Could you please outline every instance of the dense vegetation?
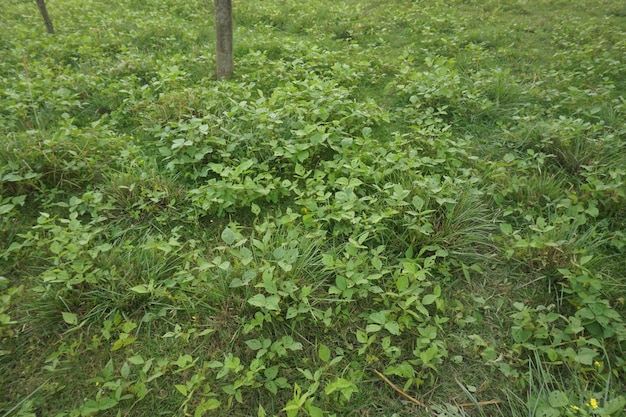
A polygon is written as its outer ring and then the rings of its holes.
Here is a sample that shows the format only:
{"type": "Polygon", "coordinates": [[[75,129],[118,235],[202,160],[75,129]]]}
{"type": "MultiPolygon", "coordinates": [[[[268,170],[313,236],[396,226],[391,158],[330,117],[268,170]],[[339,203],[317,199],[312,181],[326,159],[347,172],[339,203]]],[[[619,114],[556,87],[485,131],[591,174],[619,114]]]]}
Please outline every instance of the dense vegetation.
{"type": "Polygon", "coordinates": [[[621,0],[344,0],[235,0],[236,73],[231,81],[215,81],[211,2],[191,0],[47,0],[57,34],[47,35],[34,1],[2,0],[0,14],[0,416],[154,416],[165,415],[272,416],[624,416],[626,384],[626,7],[621,0]]]}

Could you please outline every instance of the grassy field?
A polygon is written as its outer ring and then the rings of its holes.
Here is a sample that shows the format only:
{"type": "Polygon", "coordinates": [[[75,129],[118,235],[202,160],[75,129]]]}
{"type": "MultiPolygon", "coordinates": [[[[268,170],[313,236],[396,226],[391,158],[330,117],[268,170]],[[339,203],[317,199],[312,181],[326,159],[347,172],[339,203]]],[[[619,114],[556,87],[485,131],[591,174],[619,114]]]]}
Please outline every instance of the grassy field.
{"type": "Polygon", "coordinates": [[[57,34],[48,36],[34,1],[2,0],[0,15],[0,416],[456,416],[545,417],[626,416],[626,7],[622,0],[344,0],[234,0],[236,70],[231,81],[214,80],[212,2],[191,0],[47,0],[57,34]]]}

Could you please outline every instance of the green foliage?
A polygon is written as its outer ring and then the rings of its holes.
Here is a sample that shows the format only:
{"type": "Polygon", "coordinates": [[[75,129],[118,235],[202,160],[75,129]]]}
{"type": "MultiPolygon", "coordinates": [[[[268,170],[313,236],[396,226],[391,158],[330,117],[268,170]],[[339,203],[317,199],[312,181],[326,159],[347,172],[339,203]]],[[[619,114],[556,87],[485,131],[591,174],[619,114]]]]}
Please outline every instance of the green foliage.
{"type": "Polygon", "coordinates": [[[235,1],[236,73],[232,81],[213,80],[211,4],[166,0],[48,4],[58,34],[45,35],[33,2],[5,1],[0,38],[0,297],[0,407],[6,416],[173,415],[339,416],[348,415],[532,416],[620,416],[624,409],[626,335],[624,278],[626,274],[625,101],[625,16],[616,0],[525,3],[513,0],[405,2],[235,1]],[[428,404],[425,411],[397,396],[397,390],[428,404]]]}

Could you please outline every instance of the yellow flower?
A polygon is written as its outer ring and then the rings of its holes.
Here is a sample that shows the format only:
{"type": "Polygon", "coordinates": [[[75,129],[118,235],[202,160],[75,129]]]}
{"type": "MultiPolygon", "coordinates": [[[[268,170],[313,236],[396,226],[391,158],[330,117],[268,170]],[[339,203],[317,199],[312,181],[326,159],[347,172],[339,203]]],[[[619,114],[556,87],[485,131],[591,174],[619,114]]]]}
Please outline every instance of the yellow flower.
{"type": "Polygon", "coordinates": [[[575,405],[571,405],[570,408],[576,411],[579,410],[579,407],[575,405]]]}
{"type": "Polygon", "coordinates": [[[599,368],[600,366],[601,368],[601,364],[600,362],[596,360],[595,362],[594,360],[594,365],[599,368]]]}
{"type": "Polygon", "coordinates": [[[596,399],[592,397],[590,400],[589,405],[590,403],[591,408],[596,409],[598,408],[598,404],[596,399]]]}

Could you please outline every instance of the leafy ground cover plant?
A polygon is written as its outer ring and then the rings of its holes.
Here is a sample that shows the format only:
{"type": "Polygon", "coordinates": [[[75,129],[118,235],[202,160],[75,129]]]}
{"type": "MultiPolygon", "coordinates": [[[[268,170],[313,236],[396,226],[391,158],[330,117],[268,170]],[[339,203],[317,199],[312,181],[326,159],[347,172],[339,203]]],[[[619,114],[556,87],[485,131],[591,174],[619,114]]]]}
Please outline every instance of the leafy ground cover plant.
{"type": "Polygon", "coordinates": [[[626,274],[625,92],[626,15],[617,1],[483,1],[385,2],[235,1],[236,74],[231,81],[214,81],[210,5],[194,1],[47,2],[57,34],[45,35],[33,4],[11,0],[2,5],[0,86],[0,288],[0,416],[178,415],[271,416],[415,415],[432,416],[622,416],[626,390],[624,278],[626,274]]]}

